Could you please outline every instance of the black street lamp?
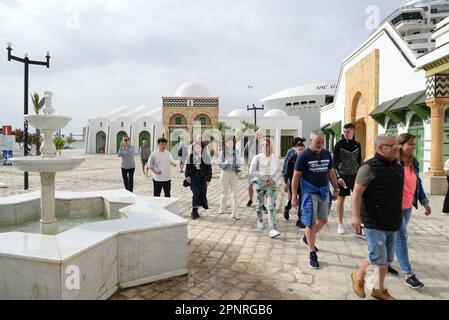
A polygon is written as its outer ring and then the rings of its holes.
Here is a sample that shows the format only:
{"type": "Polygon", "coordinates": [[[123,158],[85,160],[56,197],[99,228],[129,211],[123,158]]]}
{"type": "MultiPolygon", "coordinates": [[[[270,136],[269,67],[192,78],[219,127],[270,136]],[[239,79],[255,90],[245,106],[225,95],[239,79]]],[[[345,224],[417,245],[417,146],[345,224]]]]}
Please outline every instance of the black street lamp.
{"type": "MultiPolygon", "coordinates": [[[[257,127],[257,111],[264,111],[264,105],[263,105],[260,107],[256,107],[254,103],[251,108],[248,104],[247,109],[247,111],[254,111],[254,123],[256,129],[257,127]]],[[[256,135],[256,153],[257,155],[259,150],[258,146],[259,142],[257,138],[257,133],[256,135]]]]}
{"type": "MultiPolygon", "coordinates": [[[[12,50],[11,43],[8,43],[7,52],[8,50],[8,61],[14,60],[20,62],[24,64],[24,115],[28,115],[28,102],[29,80],[29,65],[37,65],[46,66],[48,69],[50,66],[50,53],[48,50],[46,56],[46,61],[36,61],[30,60],[26,52],[24,58],[20,58],[16,56],[12,55],[12,50]]],[[[24,156],[28,156],[29,153],[28,148],[28,123],[25,119],[24,124],[24,156]]],[[[28,177],[28,172],[24,172],[24,190],[29,190],[28,177]]]]}

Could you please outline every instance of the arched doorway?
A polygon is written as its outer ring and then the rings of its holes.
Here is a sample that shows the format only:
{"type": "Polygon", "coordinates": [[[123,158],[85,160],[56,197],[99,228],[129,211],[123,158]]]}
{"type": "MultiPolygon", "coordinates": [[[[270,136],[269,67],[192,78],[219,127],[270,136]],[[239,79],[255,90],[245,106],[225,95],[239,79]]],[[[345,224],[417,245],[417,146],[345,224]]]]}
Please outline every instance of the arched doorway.
{"type": "Polygon", "coordinates": [[[449,108],[447,108],[445,112],[445,116],[444,121],[445,121],[444,134],[445,139],[444,140],[444,161],[446,162],[449,158],[449,108]]]}
{"type": "Polygon", "coordinates": [[[127,136],[127,133],[123,131],[119,131],[121,132],[118,132],[117,136],[116,145],[117,149],[116,147],[116,152],[118,152],[120,148],[121,143],[124,136],[127,136]]]}
{"type": "Polygon", "coordinates": [[[390,119],[388,122],[387,126],[386,133],[393,136],[398,136],[398,131],[397,124],[393,121],[390,119]]]}
{"type": "Polygon", "coordinates": [[[366,124],[364,120],[365,119],[361,119],[355,123],[355,128],[356,126],[355,133],[355,139],[361,144],[362,154],[362,160],[364,161],[366,158],[366,124]]]}
{"type": "Polygon", "coordinates": [[[355,133],[355,137],[357,141],[361,144],[362,152],[362,159],[365,160],[366,158],[367,137],[366,130],[366,121],[365,123],[366,109],[365,100],[361,92],[357,92],[354,96],[352,103],[351,112],[351,122],[356,126],[355,133]]]}
{"type": "Polygon", "coordinates": [[[139,148],[143,146],[143,141],[147,141],[149,146],[151,146],[151,134],[147,131],[142,131],[139,135],[139,148]]]}
{"type": "Polygon", "coordinates": [[[175,114],[170,118],[168,134],[170,135],[168,136],[169,142],[169,147],[172,151],[174,147],[180,143],[182,136],[183,136],[187,133],[188,135],[188,124],[187,120],[185,116],[181,114],[175,114]]]}
{"type": "Polygon", "coordinates": [[[424,125],[423,120],[416,115],[413,115],[410,121],[409,126],[408,132],[413,135],[416,136],[417,140],[416,157],[419,162],[420,166],[420,170],[423,171],[424,161],[424,125]]]}
{"type": "Polygon", "coordinates": [[[105,132],[101,131],[99,131],[96,135],[96,153],[99,154],[105,154],[106,146],[106,136],[105,132]]]}

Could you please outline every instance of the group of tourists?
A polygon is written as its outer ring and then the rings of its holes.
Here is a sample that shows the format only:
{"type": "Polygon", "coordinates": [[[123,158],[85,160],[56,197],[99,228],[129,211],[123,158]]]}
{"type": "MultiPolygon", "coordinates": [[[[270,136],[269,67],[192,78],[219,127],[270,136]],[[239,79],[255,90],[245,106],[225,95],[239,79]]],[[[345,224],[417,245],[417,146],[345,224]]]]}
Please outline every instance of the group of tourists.
{"type": "MultiPolygon", "coordinates": [[[[318,259],[317,234],[327,225],[332,201],[336,201],[338,218],[337,233],[343,236],[347,231],[343,228],[345,199],[352,194],[352,217],[351,224],[356,234],[366,240],[369,256],[361,262],[359,270],[351,274],[354,292],[361,298],[366,298],[364,278],[369,266],[379,269],[379,279],[371,293],[372,297],[383,300],[393,300],[384,283],[386,273],[399,274],[391,265],[396,254],[405,284],[414,289],[418,289],[424,286],[417,278],[413,271],[409,257],[407,227],[410,221],[413,207],[418,209],[418,202],[425,208],[425,215],[429,216],[432,211],[421,181],[419,163],[414,156],[416,148],[416,137],[408,133],[402,134],[397,138],[386,134],[379,135],[375,141],[376,155],[362,164],[362,147],[355,139],[355,126],[347,123],[344,127],[342,138],[335,146],[333,154],[325,149],[325,135],[320,131],[311,132],[307,149],[303,138],[294,138],[291,150],[287,152],[283,165],[274,151],[272,140],[258,131],[246,145],[243,153],[248,173],[248,208],[253,205],[254,191],[256,195],[257,229],[264,230],[264,214],[267,215],[269,237],[276,238],[281,235],[277,228],[275,208],[279,191],[283,188],[288,195],[288,201],[284,209],[284,220],[290,220],[290,211],[294,208],[297,212],[296,226],[305,230],[302,240],[310,251],[309,266],[317,270],[320,266],[318,259]]],[[[218,166],[221,170],[220,179],[222,190],[218,214],[224,214],[228,208],[228,197],[231,196],[231,217],[240,221],[237,202],[238,179],[243,165],[240,158],[240,151],[236,149],[236,137],[226,138],[221,149],[204,143],[200,135],[191,145],[181,143],[179,150],[181,172],[185,175],[184,186],[192,189],[192,219],[200,218],[198,208],[208,209],[207,190],[212,177],[211,150],[218,154],[218,166]]],[[[170,167],[177,165],[167,147],[167,139],[160,138],[155,151],[149,152],[145,143],[142,149],[142,168],[145,174],[150,170],[153,176],[154,196],[159,197],[163,188],[165,197],[171,197],[171,184],[170,167]]],[[[122,172],[125,188],[133,192],[134,149],[129,143],[129,138],[124,137],[118,154],[122,159],[122,172]]],[[[449,213],[449,191],[443,212],[449,213]]],[[[446,165],[449,173],[449,160],[446,165]]]]}

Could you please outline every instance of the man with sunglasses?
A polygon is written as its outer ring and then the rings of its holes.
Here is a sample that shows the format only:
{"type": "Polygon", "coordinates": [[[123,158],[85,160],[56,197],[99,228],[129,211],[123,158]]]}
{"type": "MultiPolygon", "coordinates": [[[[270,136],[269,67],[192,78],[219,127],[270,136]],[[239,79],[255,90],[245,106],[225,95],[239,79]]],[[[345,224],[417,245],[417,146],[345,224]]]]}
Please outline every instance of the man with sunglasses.
{"type": "Polygon", "coordinates": [[[359,270],[351,274],[354,292],[361,298],[366,298],[364,278],[368,267],[372,266],[379,269],[379,278],[370,296],[380,300],[395,300],[384,286],[384,282],[388,267],[393,262],[395,250],[395,241],[396,233],[400,228],[403,220],[402,201],[404,185],[404,170],[398,162],[401,147],[395,137],[384,134],[377,137],[376,142],[376,155],[359,168],[357,175],[352,200],[352,225],[357,234],[361,234],[361,224],[363,223],[369,254],[368,258],[362,261],[359,270]]]}
{"type": "Polygon", "coordinates": [[[295,171],[292,181],[292,207],[298,208],[298,198],[297,191],[300,182],[301,187],[301,221],[307,227],[302,241],[309,247],[310,252],[310,256],[309,260],[311,269],[319,269],[319,264],[317,254],[318,249],[315,246],[316,236],[327,223],[331,204],[331,197],[336,200],[339,192],[337,178],[333,166],[332,156],[330,152],[324,149],[324,134],[320,131],[314,131],[310,136],[310,146],[298,156],[295,166],[295,171]],[[333,195],[331,195],[330,186],[330,182],[334,190],[333,195]]]}

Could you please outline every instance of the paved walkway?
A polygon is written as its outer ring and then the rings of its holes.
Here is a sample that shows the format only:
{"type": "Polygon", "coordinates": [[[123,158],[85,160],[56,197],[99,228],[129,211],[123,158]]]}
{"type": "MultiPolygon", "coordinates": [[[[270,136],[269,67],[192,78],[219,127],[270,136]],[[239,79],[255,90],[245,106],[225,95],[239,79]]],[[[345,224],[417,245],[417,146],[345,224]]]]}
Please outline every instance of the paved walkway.
{"type": "MultiPolygon", "coordinates": [[[[311,270],[308,265],[308,250],[300,240],[302,233],[295,225],[294,216],[289,222],[285,221],[279,208],[285,203],[285,194],[281,191],[278,203],[278,228],[282,235],[276,240],[269,239],[267,229],[263,233],[255,228],[256,218],[254,208],[246,208],[246,180],[240,180],[238,202],[242,220],[234,221],[229,214],[218,215],[219,198],[221,193],[217,169],[208,194],[210,205],[209,211],[200,210],[202,219],[189,222],[188,230],[189,246],[189,275],[121,291],[115,294],[111,299],[302,299],[358,299],[352,291],[350,275],[357,267],[361,259],[367,255],[366,241],[354,237],[346,223],[347,235],[339,236],[336,232],[336,214],[332,212],[328,226],[322,231],[318,238],[320,270],[311,270]]],[[[449,217],[441,215],[443,197],[432,197],[431,202],[435,213],[427,219],[422,209],[414,213],[409,227],[410,257],[417,276],[426,286],[417,292],[405,286],[402,278],[388,276],[386,283],[392,295],[399,299],[449,299],[449,217]]],[[[58,174],[56,178],[57,191],[90,191],[122,188],[120,163],[116,156],[96,156],[88,155],[85,163],[75,171],[58,174]]],[[[20,193],[23,186],[23,174],[10,167],[0,167],[0,182],[8,183],[9,189],[0,189],[0,197],[20,193]]],[[[182,187],[182,175],[177,171],[173,180],[173,196],[180,198],[182,215],[190,220],[191,191],[182,187]]],[[[135,193],[142,195],[152,195],[152,181],[136,169],[135,182],[135,193]]],[[[30,174],[31,191],[39,190],[39,175],[30,174]]],[[[68,154],[76,154],[78,151],[64,151],[68,154]]],[[[351,213],[346,212],[347,224],[351,213]]]]}

